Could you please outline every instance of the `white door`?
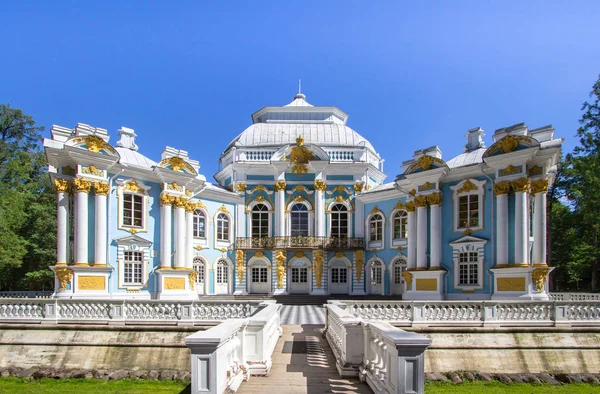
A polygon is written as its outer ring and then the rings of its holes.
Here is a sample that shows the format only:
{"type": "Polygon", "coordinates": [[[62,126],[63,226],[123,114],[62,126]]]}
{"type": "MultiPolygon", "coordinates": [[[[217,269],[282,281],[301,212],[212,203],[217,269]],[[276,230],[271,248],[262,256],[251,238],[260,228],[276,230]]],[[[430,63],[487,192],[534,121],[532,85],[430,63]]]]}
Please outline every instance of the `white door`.
{"type": "Polygon", "coordinates": [[[229,294],[229,265],[225,260],[220,260],[217,264],[215,286],[215,294],[229,294]]]}
{"type": "Polygon", "coordinates": [[[268,285],[268,267],[251,267],[251,280],[250,293],[268,293],[270,289],[268,285]]]}
{"type": "Polygon", "coordinates": [[[378,261],[374,261],[371,265],[370,270],[370,285],[369,294],[383,294],[383,266],[382,262],[378,261]]]}
{"type": "Polygon", "coordinates": [[[193,270],[197,273],[196,277],[195,286],[196,292],[199,294],[204,294],[205,290],[205,261],[198,257],[193,259],[193,270]]]}
{"type": "Polygon", "coordinates": [[[291,268],[290,293],[295,294],[308,294],[310,290],[309,285],[308,278],[309,280],[308,272],[308,268],[291,268]]]}
{"type": "Polygon", "coordinates": [[[331,294],[348,294],[348,281],[349,279],[348,268],[344,267],[332,267],[331,270],[331,286],[330,290],[331,294]]]}
{"type": "Polygon", "coordinates": [[[405,281],[403,275],[402,277],[402,272],[406,271],[407,266],[401,262],[396,262],[393,266],[393,271],[391,281],[391,294],[398,295],[402,295],[406,287],[405,281]]]}

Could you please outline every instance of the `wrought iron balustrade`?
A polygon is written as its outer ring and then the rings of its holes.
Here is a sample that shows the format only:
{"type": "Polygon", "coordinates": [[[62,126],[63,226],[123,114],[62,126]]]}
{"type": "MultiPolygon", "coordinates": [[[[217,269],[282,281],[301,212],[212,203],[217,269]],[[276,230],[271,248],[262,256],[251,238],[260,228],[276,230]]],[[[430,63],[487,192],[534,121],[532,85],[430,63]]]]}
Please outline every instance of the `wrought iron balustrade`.
{"type": "Polygon", "coordinates": [[[306,236],[277,236],[275,237],[240,237],[236,238],[236,249],[244,250],[245,249],[285,249],[290,248],[329,249],[344,249],[355,250],[364,248],[364,238],[346,238],[328,237],[306,236]]]}

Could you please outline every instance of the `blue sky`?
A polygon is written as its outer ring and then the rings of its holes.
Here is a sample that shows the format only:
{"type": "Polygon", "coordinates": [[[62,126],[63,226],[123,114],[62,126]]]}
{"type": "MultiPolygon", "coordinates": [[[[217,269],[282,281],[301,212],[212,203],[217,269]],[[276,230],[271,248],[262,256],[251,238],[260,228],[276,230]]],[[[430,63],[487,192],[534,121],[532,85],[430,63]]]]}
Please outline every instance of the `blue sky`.
{"type": "Polygon", "coordinates": [[[0,30],[3,41],[0,68],[0,102],[8,102],[30,114],[49,131],[52,123],[74,128],[77,121],[108,129],[114,144],[121,125],[136,129],[140,152],[156,160],[166,145],[188,150],[202,165],[201,171],[210,180],[217,169],[217,159],[230,140],[251,124],[250,114],[266,105],[283,105],[292,100],[300,77],[305,95],[312,104],[337,106],[350,115],[348,125],[370,140],[386,161],[384,169],[390,182],[400,171],[401,162],[411,157],[414,150],[438,144],[446,161],[462,152],[467,129],[482,126],[489,146],[494,129],[525,121],[531,129],[553,123],[559,137],[565,137],[565,151],[573,150],[581,107],[600,71],[600,1],[455,1],[408,2],[308,1],[297,2],[277,1],[183,2],[143,1],[63,2],[14,2],[3,7],[0,30]]]}

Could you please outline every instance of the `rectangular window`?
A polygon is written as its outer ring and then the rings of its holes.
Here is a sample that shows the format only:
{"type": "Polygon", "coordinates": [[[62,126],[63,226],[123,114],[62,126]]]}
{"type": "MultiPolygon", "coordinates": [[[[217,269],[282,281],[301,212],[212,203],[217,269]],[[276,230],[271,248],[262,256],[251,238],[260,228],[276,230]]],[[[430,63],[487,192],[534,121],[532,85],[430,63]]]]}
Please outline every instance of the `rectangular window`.
{"type": "Polygon", "coordinates": [[[124,251],[124,283],[128,285],[143,285],[143,280],[142,276],[143,272],[143,253],[138,251],[124,251]]]}
{"type": "Polygon", "coordinates": [[[479,286],[479,267],[478,252],[464,252],[459,254],[459,281],[458,285],[465,286],[479,286]]]}
{"type": "Polygon", "coordinates": [[[479,227],[479,196],[474,194],[473,195],[459,196],[459,223],[458,227],[460,228],[479,227]]]}
{"type": "Polygon", "coordinates": [[[399,285],[402,283],[402,266],[397,264],[397,265],[394,266],[394,284],[399,285]]]}
{"type": "Polygon", "coordinates": [[[123,193],[123,226],[130,227],[143,228],[143,196],[137,194],[127,193],[123,193]]]}

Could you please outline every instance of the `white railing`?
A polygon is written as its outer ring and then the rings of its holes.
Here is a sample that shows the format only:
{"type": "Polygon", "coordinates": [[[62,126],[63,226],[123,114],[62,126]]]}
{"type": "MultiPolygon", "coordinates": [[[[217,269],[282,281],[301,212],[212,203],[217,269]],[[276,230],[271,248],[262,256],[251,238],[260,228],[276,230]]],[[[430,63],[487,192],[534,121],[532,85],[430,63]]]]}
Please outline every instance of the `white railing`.
{"type": "Polygon", "coordinates": [[[397,326],[483,326],[494,325],[527,326],[600,326],[600,301],[344,301],[337,303],[351,315],[357,318],[385,321],[397,326]]]}
{"type": "Polygon", "coordinates": [[[350,162],[354,161],[354,151],[342,150],[329,150],[327,152],[331,161],[335,161],[350,162]]]}
{"type": "Polygon", "coordinates": [[[0,322],[7,323],[36,323],[43,322],[58,323],[71,322],[125,324],[142,324],[147,323],[177,325],[212,324],[231,318],[246,318],[251,316],[259,309],[260,301],[235,302],[214,300],[190,301],[127,300],[74,300],[13,298],[11,299],[0,299],[0,322]]]}
{"type": "Polygon", "coordinates": [[[270,161],[272,157],[276,151],[272,150],[267,151],[244,151],[240,152],[237,161],[270,161]]]}
{"type": "Polygon", "coordinates": [[[422,335],[405,331],[385,322],[381,322],[357,318],[340,308],[341,304],[332,300],[327,306],[327,319],[326,336],[336,359],[336,368],[341,376],[358,376],[362,381],[366,381],[375,393],[424,393],[424,351],[431,343],[430,339],[422,335]]]}
{"type": "Polygon", "coordinates": [[[267,375],[270,370],[272,361],[272,354],[278,339],[282,333],[280,322],[279,305],[272,303],[264,303],[262,309],[252,317],[245,319],[231,319],[223,322],[217,326],[205,331],[201,331],[189,336],[185,340],[191,352],[192,387],[191,392],[195,393],[199,392],[219,394],[226,392],[235,392],[243,381],[255,375],[267,375]]]}
{"type": "Polygon", "coordinates": [[[600,301],[600,293],[550,293],[550,297],[552,301],[600,301]]]}
{"type": "Polygon", "coordinates": [[[0,298],[51,298],[53,291],[0,291],[0,298]]]}

